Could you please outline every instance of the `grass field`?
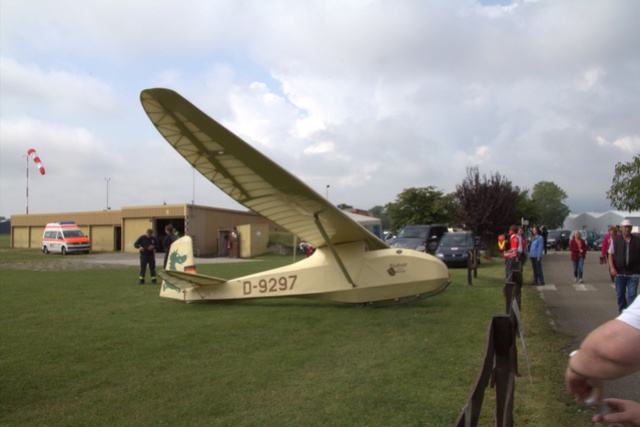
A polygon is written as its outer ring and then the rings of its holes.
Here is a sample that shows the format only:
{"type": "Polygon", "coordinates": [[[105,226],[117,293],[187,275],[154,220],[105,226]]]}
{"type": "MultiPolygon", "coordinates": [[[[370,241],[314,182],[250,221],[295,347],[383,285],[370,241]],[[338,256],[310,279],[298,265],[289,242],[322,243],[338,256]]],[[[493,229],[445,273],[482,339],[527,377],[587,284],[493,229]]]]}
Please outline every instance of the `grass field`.
{"type": "MultiPolygon", "coordinates": [[[[2,235],[0,247],[0,426],[44,425],[53,426],[102,425],[281,426],[451,426],[464,404],[478,371],[491,315],[503,312],[502,280],[504,272],[502,263],[482,263],[473,287],[466,285],[466,270],[451,269],[453,282],[443,294],[415,303],[379,309],[357,309],[351,306],[296,299],[277,299],[242,302],[187,304],[158,297],[158,286],[136,286],[137,268],[59,268],[62,256],[45,255],[33,250],[7,249],[8,240],[2,235]]],[[[532,385],[522,357],[516,385],[515,426],[589,425],[590,415],[581,409],[564,390],[565,339],[553,332],[542,301],[533,290],[523,289],[523,321],[531,365],[532,385]]],[[[291,257],[265,256],[252,263],[201,265],[198,272],[223,277],[231,277],[290,263],[291,257]]],[[[487,390],[483,412],[483,425],[493,425],[493,390],[487,390]]],[[[81,262],[84,254],[64,258],[81,262]]]]}

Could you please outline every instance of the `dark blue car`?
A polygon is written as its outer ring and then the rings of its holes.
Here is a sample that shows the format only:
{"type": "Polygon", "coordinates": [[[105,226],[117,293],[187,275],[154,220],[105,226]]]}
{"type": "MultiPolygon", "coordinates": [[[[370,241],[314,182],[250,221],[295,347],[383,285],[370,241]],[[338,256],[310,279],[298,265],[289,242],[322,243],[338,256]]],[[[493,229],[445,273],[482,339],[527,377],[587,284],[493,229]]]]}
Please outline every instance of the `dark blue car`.
{"type": "MultiPolygon", "coordinates": [[[[470,232],[456,232],[445,234],[440,241],[438,248],[434,255],[444,262],[449,267],[456,266],[467,267],[469,260],[469,252],[479,248],[479,244],[474,235],[470,232]]],[[[479,257],[477,259],[478,265],[480,262],[479,257]]]]}

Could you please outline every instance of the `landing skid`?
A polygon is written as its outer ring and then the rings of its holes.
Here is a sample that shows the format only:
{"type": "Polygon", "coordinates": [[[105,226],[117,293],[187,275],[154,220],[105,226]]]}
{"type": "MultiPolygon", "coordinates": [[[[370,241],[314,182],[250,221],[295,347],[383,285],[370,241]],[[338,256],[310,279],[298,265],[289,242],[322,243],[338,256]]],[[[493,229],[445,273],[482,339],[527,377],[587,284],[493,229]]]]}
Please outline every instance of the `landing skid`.
{"type": "Polygon", "coordinates": [[[434,296],[445,290],[451,282],[448,282],[447,284],[438,290],[422,294],[398,298],[394,299],[386,300],[364,303],[356,303],[352,305],[357,308],[381,308],[403,304],[415,302],[434,296]]]}

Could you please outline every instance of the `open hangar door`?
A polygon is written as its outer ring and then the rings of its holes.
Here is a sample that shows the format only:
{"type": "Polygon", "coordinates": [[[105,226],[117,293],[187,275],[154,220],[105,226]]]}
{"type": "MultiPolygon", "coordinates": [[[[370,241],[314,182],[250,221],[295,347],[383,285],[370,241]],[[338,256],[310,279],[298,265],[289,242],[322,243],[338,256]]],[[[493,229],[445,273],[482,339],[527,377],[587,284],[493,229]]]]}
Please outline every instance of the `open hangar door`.
{"type": "Polygon", "coordinates": [[[162,242],[166,236],[165,231],[165,227],[168,225],[172,225],[174,232],[177,230],[180,237],[184,236],[185,226],[185,220],[183,216],[178,218],[157,218],[155,221],[155,228],[154,233],[158,241],[158,252],[164,252],[164,248],[162,242]]]}

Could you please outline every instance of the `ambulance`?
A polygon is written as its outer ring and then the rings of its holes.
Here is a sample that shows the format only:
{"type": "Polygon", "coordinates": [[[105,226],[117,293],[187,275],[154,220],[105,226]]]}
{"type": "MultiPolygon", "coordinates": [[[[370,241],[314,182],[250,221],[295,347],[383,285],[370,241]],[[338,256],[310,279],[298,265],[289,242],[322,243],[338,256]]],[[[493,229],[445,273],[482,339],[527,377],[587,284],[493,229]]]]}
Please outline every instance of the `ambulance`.
{"type": "Polygon", "coordinates": [[[71,221],[62,222],[48,223],[45,228],[42,239],[42,250],[45,254],[54,253],[60,253],[64,255],[68,253],[79,252],[90,253],[90,244],[89,240],[75,223],[71,221]]]}

